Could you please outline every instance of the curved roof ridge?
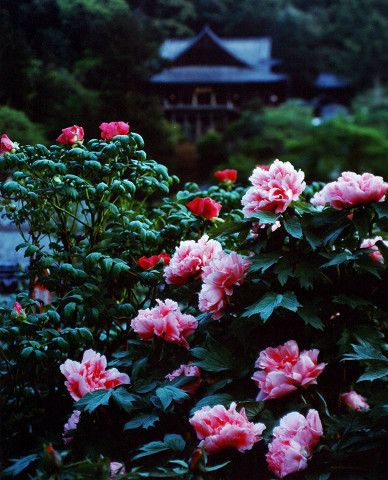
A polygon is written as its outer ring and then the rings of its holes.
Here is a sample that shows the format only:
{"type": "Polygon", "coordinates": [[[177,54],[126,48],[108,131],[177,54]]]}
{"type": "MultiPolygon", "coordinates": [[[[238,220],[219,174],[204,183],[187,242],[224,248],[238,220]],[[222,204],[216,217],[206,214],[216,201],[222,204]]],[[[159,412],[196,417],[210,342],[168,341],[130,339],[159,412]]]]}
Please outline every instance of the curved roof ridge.
{"type": "Polygon", "coordinates": [[[215,44],[243,66],[247,67],[251,67],[251,65],[240,57],[239,57],[226,46],[222,41],[212,30],[208,25],[205,25],[199,34],[195,36],[183,50],[170,59],[174,61],[186,53],[202,38],[207,35],[213,40],[215,44]]]}

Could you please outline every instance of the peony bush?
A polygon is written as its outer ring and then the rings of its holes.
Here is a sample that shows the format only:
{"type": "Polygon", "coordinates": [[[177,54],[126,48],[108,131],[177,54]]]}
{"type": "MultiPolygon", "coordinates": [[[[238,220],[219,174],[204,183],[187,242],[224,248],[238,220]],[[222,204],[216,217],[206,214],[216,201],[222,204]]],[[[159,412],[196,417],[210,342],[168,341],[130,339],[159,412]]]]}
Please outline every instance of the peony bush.
{"type": "Polygon", "coordinates": [[[29,266],[21,275],[21,288],[9,306],[0,308],[1,420],[1,459],[4,478],[57,479],[114,479],[168,478],[224,480],[289,478],[293,480],[382,480],[386,478],[385,446],[388,440],[387,270],[388,258],[388,183],[370,173],[344,172],[335,183],[306,185],[303,172],[278,159],[270,165],[253,167],[249,185],[238,184],[236,170],[215,171],[216,184],[204,189],[191,182],[178,188],[179,179],[145,154],[143,137],[131,131],[127,122],[102,122],[101,138],[87,140],[87,133],[78,125],[64,128],[53,146],[19,145],[2,134],[0,167],[10,177],[0,185],[2,215],[15,224],[21,233],[19,248],[23,251],[29,266]]]}

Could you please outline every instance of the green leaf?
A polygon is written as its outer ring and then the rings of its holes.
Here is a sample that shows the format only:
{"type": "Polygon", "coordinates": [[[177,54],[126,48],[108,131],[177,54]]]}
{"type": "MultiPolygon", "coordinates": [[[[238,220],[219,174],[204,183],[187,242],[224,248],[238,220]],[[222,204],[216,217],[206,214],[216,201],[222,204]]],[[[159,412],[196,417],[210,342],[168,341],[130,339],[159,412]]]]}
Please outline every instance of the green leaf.
{"type": "Polygon", "coordinates": [[[270,267],[276,263],[282,258],[279,254],[275,253],[270,253],[266,254],[256,255],[253,259],[252,263],[249,267],[249,271],[254,272],[260,271],[263,272],[270,267]]]}
{"type": "Polygon", "coordinates": [[[337,303],[350,306],[352,309],[356,309],[361,306],[373,305],[372,303],[365,299],[357,296],[355,295],[344,294],[340,294],[333,297],[333,301],[337,303]]]}
{"type": "Polygon", "coordinates": [[[188,398],[188,394],[182,390],[172,385],[166,385],[162,387],[160,387],[155,391],[156,395],[160,400],[162,404],[164,410],[166,410],[173,400],[178,402],[184,400],[188,398]]]}
{"type": "Polygon", "coordinates": [[[366,209],[362,208],[359,208],[354,210],[352,221],[354,224],[359,235],[359,238],[363,239],[369,237],[369,213],[366,209]]]}
{"type": "Polygon", "coordinates": [[[344,357],[345,360],[377,360],[382,361],[388,364],[388,358],[386,357],[378,350],[371,344],[369,342],[359,339],[360,345],[355,344],[351,344],[354,351],[354,353],[345,354],[344,357]]]}
{"type": "Polygon", "coordinates": [[[24,470],[33,462],[41,458],[41,455],[37,454],[33,454],[17,459],[11,459],[12,462],[15,462],[11,466],[4,470],[3,470],[2,474],[5,476],[15,476],[19,474],[24,470]]]}
{"type": "Polygon", "coordinates": [[[208,336],[206,343],[207,348],[200,348],[200,347],[191,349],[192,355],[199,360],[193,362],[199,367],[210,372],[218,372],[226,370],[232,370],[234,362],[229,350],[224,347],[210,336],[208,336]]]}
{"type": "Polygon", "coordinates": [[[292,256],[288,256],[286,257],[282,257],[276,265],[274,271],[278,278],[279,283],[283,286],[285,285],[287,281],[290,276],[293,276],[293,268],[294,260],[292,256]]]}
{"type": "Polygon", "coordinates": [[[139,449],[142,453],[135,455],[132,460],[155,454],[168,450],[172,450],[178,452],[183,451],[185,447],[185,442],[181,436],[176,434],[167,434],[162,441],[157,441],[151,442],[145,445],[139,449]]]}
{"type": "Polygon", "coordinates": [[[97,264],[102,257],[103,257],[102,253],[98,252],[93,252],[86,256],[83,263],[84,263],[85,268],[86,268],[90,270],[94,269],[97,264]]]}
{"type": "Polygon", "coordinates": [[[243,402],[238,402],[237,405],[237,411],[239,411],[239,413],[242,408],[244,408],[246,416],[247,416],[248,420],[252,420],[255,417],[260,413],[261,413],[265,406],[264,402],[256,401],[245,401],[243,402]]]}
{"type": "Polygon", "coordinates": [[[133,429],[135,429],[141,427],[147,430],[149,427],[153,427],[155,423],[159,420],[159,416],[154,414],[148,413],[142,413],[140,414],[135,416],[128,422],[124,425],[124,430],[133,429]]]}
{"type": "Polygon", "coordinates": [[[142,452],[134,456],[132,459],[133,460],[147,456],[157,454],[164,451],[169,450],[171,449],[168,445],[161,441],[155,441],[147,444],[140,448],[142,452]]]}
{"type": "Polygon", "coordinates": [[[183,438],[179,435],[175,434],[166,434],[164,438],[164,443],[168,445],[172,450],[179,452],[183,451],[185,447],[185,442],[183,438]]]}
{"type": "Polygon", "coordinates": [[[261,319],[265,322],[270,317],[274,310],[280,306],[283,298],[283,296],[274,292],[269,292],[264,295],[259,301],[250,306],[246,308],[246,312],[243,313],[242,317],[249,317],[256,314],[260,314],[261,319]]]}
{"type": "Polygon", "coordinates": [[[297,311],[300,305],[298,301],[294,292],[293,292],[288,291],[283,294],[282,302],[281,300],[281,305],[282,307],[295,312],[297,311]]]}
{"type": "Polygon", "coordinates": [[[112,394],[111,397],[115,403],[119,406],[119,408],[129,413],[133,410],[132,404],[136,401],[136,397],[130,393],[122,387],[117,387],[119,388],[114,389],[112,394]]]}
{"type": "Polygon", "coordinates": [[[258,220],[260,224],[274,224],[278,219],[280,217],[272,212],[260,211],[262,212],[251,213],[249,219],[254,218],[258,220]]]}
{"type": "Polygon", "coordinates": [[[305,304],[300,308],[298,310],[298,314],[304,321],[306,325],[310,325],[315,328],[320,330],[324,330],[324,325],[322,321],[316,313],[316,306],[312,304],[305,304]]]}
{"type": "Polygon", "coordinates": [[[91,413],[97,408],[101,405],[108,405],[111,397],[114,391],[112,388],[107,390],[103,389],[99,389],[87,394],[80,399],[75,405],[76,409],[87,412],[91,413]]]}
{"type": "Polygon", "coordinates": [[[295,238],[302,239],[303,237],[303,233],[299,220],[295,217],[291,217],[286,220],[284,220],[283,224],[285,229],[289,234],[290,235],[295,238]]]}
{"type": "Polygon", "coordinates": [[[324,256],[331,259],[329,261],[321,265],[321,268],[325,268],[331,266],[337,265],[349,260],[357,258],[355,256],[348,252],[345,251],[338,254],[325,254],[324,256]]]}
{"type": "Polygon", "coordinates": [[[385,202],[377,202],[372,204],[376,212],[378,213],[380,219],[381,218],[388,218],[388,201],[383,201],[385,202]]]}
{"type": "Polygon", "coordinates": [[[75,302],[69,302],[64,308],[63,310],[63,314],[66,319],[67,319],[71,318],[75,311],[77,306],[75,302]]]}
{"type": "Polygon", "coordinates": [[[366,369],[365,373],[358,378],[357,382],[366,381],[372,381],[388,376],[388,363],[386,364],[381,364],[381,362],[379,362],[369,363],[366,369]]]}

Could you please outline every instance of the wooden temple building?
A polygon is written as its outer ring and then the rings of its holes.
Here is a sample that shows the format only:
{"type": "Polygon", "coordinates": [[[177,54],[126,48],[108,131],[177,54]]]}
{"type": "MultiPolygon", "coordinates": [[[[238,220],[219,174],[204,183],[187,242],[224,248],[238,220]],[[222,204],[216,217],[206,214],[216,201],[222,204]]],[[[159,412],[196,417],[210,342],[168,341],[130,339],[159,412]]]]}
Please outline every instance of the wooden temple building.
{"type": "Polygon", "coordinates": [[[259,97],[267,105],[275,105],[286,100],[288,91],[288,76],[276,71],[280,63],[271,57],[272,42],[269,37],[246,38],[220,38],[207,26],[196,37],[189,39],[168,39],[161,46],[160,55],[167,63],[167,68],[151,77],[152,91],[160,97],[165,114],[169,121],[181,124],[187,138],[197,139],[209,129],[222,130],[226,123],[237,118],[241,104],[255,97],[259,97]]]}

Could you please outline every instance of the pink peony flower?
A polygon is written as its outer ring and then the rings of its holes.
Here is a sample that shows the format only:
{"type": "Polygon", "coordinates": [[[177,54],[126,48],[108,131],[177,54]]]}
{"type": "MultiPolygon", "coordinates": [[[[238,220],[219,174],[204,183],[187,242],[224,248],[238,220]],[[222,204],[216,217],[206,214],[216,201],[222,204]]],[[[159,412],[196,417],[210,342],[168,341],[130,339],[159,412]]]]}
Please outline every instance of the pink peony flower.
{"type": "Polygon", "coordinates": [[[220,209],[222,208],[222,205],[216,202],[209,197],[204,198],[197,198],[187,204],[186,207],[192,211],[195,215],[201,216],[209,220],[215,217],[218,217],[220,209]]]}
{"type": "Polygon", "coordinates": [[[364,410],[369,410],[370,408],[364,397],[354,391],[349,391],[351,392],[347,392],[340,395],[340,401],[345,405],[354,410],[360,411],[360,412],[364,410]]]}
{"type": "Polygon", "coordinates": [[[209,263],[203,270],[202,277],[203,283],[201,291],[199,295],[199,309],[203,312],[214,312],[212,316],[215,320],[222,317],[226,307],[229,302],[227,297],[233,295],[233,287],[242,285],[249,266],[252,263],[244,257],[235,252],[227,253],[221,250],[209,263]]]}
{"type": "Polygon", "coordinates": [[[307,459],[303,450],[303,447],[297,442],[293,440],[280,440],[275,438],[268,446],[268,452],[266,455],[269,471],[271,472],[281,479],[294,472],[305,470],[307,467],[307,459]]]}
{"type": "Polygon", "coordinates": [[[292,412],[283,417],[280,421],[279,426],[274,428],[273,433],[274,439],[269,445],[269,450],[266,456],[269,470],[281,479],[291,473],[303,470],[307,468],[307,462],[316,447],[323,432],[322,425],[317,410],[309,410],[306,417],[297,412],[292,412]]]}
{"type": "Polygon", "coordinates": [[[364,248],[373,250],[373,252],[369,253],[369,255],[375,262],[380,263],[384,263],[384,259],[376,244],[376,242],[380,240],[384,242],[384,243],[388,248],[388,242],[383,240],[382,236],[377,236],[372,239],[366,239],[361,243],[360,248],[364,248]]]}
{"type": "Polygon", "coordinates": [[[110,475],[109,480],[113,480],[117,475],[120,475],[126,473],[125,467],[122,463],[118,462],[111,462],[110,465],[110,475]]]}
{"type": "Polygon", "coordinates": [[[11,141],[6,134],[4,134],[1,136],[0,145],[0,156],[5,152],[13,152],[11,151],[18,148],[18,144],[14,142],[11,141]]]}
{"type": "Polygon", "coordinates": [[[244,408],[237,412],[236,409],[236,403],[233,402],[227,411],[223,405],[217,405],[212,408],[206,406],[195,412],[194,416],[190,419],[190,423],[194,428],[198,437],[201,441],[199,447],[203,446],[206,453],[210,454],[231,448],[236,448],[241,452],[251,449],[255,443],[261,440],[259,436],[266,428],[264,424],[260,423],[255,424],[248,421],[244,408]]]}
{"type": "Polygon", "coordinates": [[[296,171],[290,162],[282,162],[276,159],[268,170],[261,167],[256,167],[251,175],[250,180],[253,185],[242,198],[243,212],[246,218],[247,218],[260,211],[270,211],[276,213],[284,212],[291,202],[297,200],[304,189],[306,185],[304,181],[304,174],[301,170],[296,171]]]}
{"type": "Polygon", "coordinates": [[[166,254],[165,255],[162,251],[159,255],[155,255],[148,258],[144,256],[140,258],[137,262],[137,263],[141,268],[145,270],[154,267],[162,258],[165,266],[170,262],[170,255],[166,254]]]}
{"type": "Polygon", "coordinates": [[[304,386],[317,383],[316,379],[322,372],[326,365],[325,363],[317,364],[318,350],[303,351],[300,355],[297,343],[293,339],[276,348],[269,347],[261,352],[254,366],[262,370],[254,373],[252,378],[260,389],[257,399],[259,401],[282,397],[296,390],[298,386],[304,386]]]}
{"type": "Polygon", "coordinates": [[[62,134],[58,137],[56,141],[62,144],[74,144],[78,141],[79,141],[83,140],[84,136],[84,132],[83,128],[76,125],[73,125],[75,126],[64,128],[66,129],[62,129],[62,134]]]}
{"type": "Polygon", "coordinates": [[[70,430],[75,430],[77,427],[81,413],[79,410],[74,410],[68,421],[64,426],[63,439],[63,443],[64,441],[65,445],[69,444],[73,439],[73,437],[65,437],[66,433],[70,430]]]}
{"type": "Polygon", "coordinates": [[[110,139],[118,135],[124,135],[128,134],[130,128],[128,124],[124,122],[120,121],[118,122],[103,123],[98,127],[102,130],[101,137],[103,140],[110,139]]]}
{"type": "Polygon", "coordinates": [[[203,269],[222,249],[221,244],[215,240],[209,240],[208,236],[204,235],[196,242],[192,240],[181,241],[179,247],[176,247],[176,250],[168,266],[165,270],[164,276],[167,284],[184,285],[193,279],[197,275],[201,274],[203,269]]]}
{"type": "Polygon", "coordinates": [[[237,180],[237,170],[233,169],[226,169],[224,170],[220,170],[215,172],[215,175],[217,179],[221,182],[225,181],[234,182],[237,180]]]}
{"type": "Polygon", "coordinates": [[[183,373],[184,377],[194,377],[192,382],[186,384],[180,387],[178,387],[189,394],[194,395],[198,389],[202,381],[201,376],[200,369],[194,365],[190,364],[188,365],[182,365],[171,373],[166,375],[166,378],[171,381],[175,378],[180,377],[183,373]]]}
{"type": "Polygon", "coordinates": [[[185,337],[190,336],[197,329],[198,322],[193,316],[181,313],[176,302],[168,299],[164,302],[157,300],[158,306],[152,309],[139,310],[137,317],[132,320],[131,327],[138,333],[142,340],[149,340],[154,336],[162,337],[165,341],[176,344],[182,344],[185,348],[190,349],[185,337]]]}
{"type": "Polygon", "coordinates": [[[97,353],[94,350],[90,349],[84,352],[81,363],[68,359],[60,366],[60,370],[66,378],[65,384],[73,399],[77,401],[85,395],[99,389],[110,389],[122,384],[129,384],[130,380],[127,374],[121,373],[115,368],[106,370],[107,362],[106,357],[97,353]]]}
{"type": "Polygon", "coordinates": [[[324,206],[328,202],[333,208],[341,210],[347,207],[351,207],[376,201],[377,202],[384,201],[386,193],[388,189],[388,183],[384,182],[382,177],[367,173],[360,175],[353,172],[343,172],[341,177],[339,177],[337,181],[328,183],[321,191],[317,192],[311,200],[311,204],[324,206]]]}

